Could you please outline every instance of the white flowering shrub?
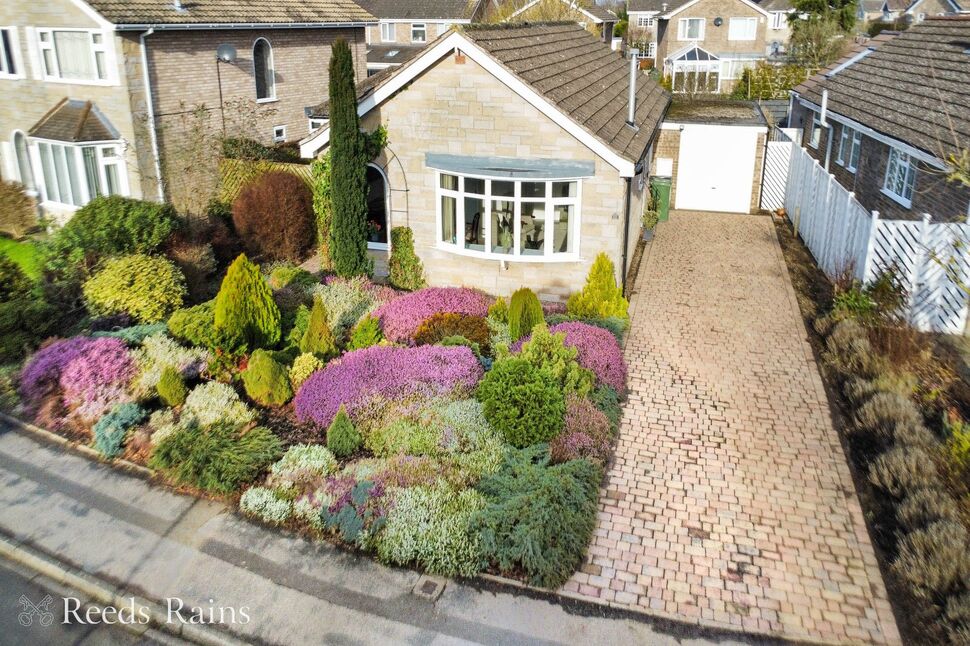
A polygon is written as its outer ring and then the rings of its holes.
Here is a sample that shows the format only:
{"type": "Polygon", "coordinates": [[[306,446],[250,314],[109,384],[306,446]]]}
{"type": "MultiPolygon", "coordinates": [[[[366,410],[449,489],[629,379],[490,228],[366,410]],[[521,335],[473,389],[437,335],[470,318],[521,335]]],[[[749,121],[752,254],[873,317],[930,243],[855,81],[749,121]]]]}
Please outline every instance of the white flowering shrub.
{"type": "Polygon", "coordinates": [[[340,338],[365,315],[376,309],[379,305],[366,288],[367,282],[365,278],[359,277],[350,279],[332,279],[329,284],[316,286],[311,293],[322,300],[327,312],[334,336],[340,338]]]}
{"type": "Polygon", "coordinates": [[[295,488],[299,486],[330,475],[338,468],[337,460],[327,448],[321,445],[304,444],[292,446],[281,459],[272,465],[269,484],[275,488],[286,490],[295,488]]]}
{"type": "Polygon", "coordinates": [[[311,496],[304,496],[293,502],[293,511],[294,517],[314,530],[321,531],[325,528],[321,515],[321,510],[320,501],[315,501],[311,496]]]}
{"type": "Polygon", "coordinates": [[[240,501],[240,509],[243,513],[260,519],[267,523],[279,525],[289,520],[293,514],[293,506],[290,501],[278,498],[272,490],[262,487],[252,487],[242,494],[240,501]]]}
{"type": "Polygon", "coordinates": [[[150,416],[148,422],[148,426],[152,431],[150,439],[152,446],[156,446],[175,431],[178,427],[176,413],[171,409],[164,409],[153,412],[150,416]]]}
{"type": "Polygon", "coordinates": [[[182,412],[183,418],[196,420],[200,426],[205,427],[220,421],[227,421],[242,427],[256,420],[256,413],[242,401],[234,389],[229,385],[214,381],[210,381],[197,386],[191,391],[186,399],[182,412]]]}
{"type": "Polygon", "coordinates": [[[148,396],[158,384],[163,371],[168,367],[174,368],[186,379],[196,378],[209,360],[209,354],[205,349],[184,347],[163,333],[144,338],[142,345],[134,354],[139,370],[135,389],[140,396],[148,396]]]}

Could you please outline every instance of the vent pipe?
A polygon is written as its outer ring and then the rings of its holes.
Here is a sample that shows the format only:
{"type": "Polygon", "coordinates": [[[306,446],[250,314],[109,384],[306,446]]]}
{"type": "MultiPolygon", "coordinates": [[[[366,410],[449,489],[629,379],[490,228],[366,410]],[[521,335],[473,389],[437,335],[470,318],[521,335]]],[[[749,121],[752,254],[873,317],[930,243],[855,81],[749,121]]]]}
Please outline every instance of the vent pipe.
{"type": "Polygon", "coordinates": [[[633,47],[630,51],[629,93],[629,100],[627,126],[636,127],[635,115],[636,107],[637,78],[638,66],[638,58],[639,50],[633,47]]]}
{"type": "Polygon", "coordinates": [[[828,125],[827,120],[827,113],[828,93],[828,89],[823,89],[822,94],[820,110],[820,121],[821,125],[826,126],[828,125]]]}
{"type": "Polygon", "coordinates": [[[184,11],[184,7],[181,0],[173,0],[173,6],[176,11],[184,11]]]}

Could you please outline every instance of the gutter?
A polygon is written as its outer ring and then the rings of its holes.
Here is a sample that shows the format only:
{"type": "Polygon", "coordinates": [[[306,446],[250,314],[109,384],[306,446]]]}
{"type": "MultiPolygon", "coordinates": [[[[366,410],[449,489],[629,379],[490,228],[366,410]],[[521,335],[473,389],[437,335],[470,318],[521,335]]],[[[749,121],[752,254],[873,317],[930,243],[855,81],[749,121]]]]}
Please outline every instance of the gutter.
{"type": "Polygon", "coordinates": [[[164,180],[161,172],[159,151],[152,94],[151,90],[147,52],[146,39],[154,33],[155,29],[151,27],[140,35],[139,39],[143,70],[143,82],[145,90],[149,134],[152,147],[152,153],[157,182],[159,202],[165,202],[164,180]]]}
{"type": "Polygon", "coordinates": [[[340,22],[272,23],[183,23],[163,24],[145,23],[116,25],[115,30],[120,31],[142,31],[146,30],[157,31],[202,30],[229,30],[252,29],[297,29],[320,28],[348,28],[378,25],[378,20],[372,21],[340,22]]]}

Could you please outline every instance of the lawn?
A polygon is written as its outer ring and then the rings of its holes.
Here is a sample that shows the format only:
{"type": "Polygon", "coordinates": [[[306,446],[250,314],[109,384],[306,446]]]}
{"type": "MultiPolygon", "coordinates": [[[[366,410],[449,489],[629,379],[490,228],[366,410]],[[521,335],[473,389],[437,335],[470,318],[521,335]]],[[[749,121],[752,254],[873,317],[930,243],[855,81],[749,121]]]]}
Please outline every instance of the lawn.
{"type": "Polygon", "coordinates": [[[0,237],[0,253],[10,258],[19,265],[26,275],[32,278],[36,278],[40,276],[42,262],[41,261],[39,249],[35,243],[27,241],[23,242],[18,242],[8,238],[0,237]]]}

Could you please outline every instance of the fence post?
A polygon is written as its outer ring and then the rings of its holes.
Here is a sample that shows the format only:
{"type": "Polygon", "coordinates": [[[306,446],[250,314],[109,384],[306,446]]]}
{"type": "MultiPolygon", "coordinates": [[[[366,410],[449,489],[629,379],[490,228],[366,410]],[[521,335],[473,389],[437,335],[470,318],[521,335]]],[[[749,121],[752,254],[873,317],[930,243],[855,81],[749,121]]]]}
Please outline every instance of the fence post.
{"type": "Polygon", "coordinates": [[[910,319],[914,326],[921,331],[928,331],[927,308],[931,306],[935,308],[936,303],[926,302],[922,308],[916,309],[915,305],[921,300],[922,283],[925,265],[930,261],[929,240],[930,223],[932,216],[928,213],[924,213],[919,227],[919,237],[909,275],[910,289],[909,299],[910,303],[910,319]]]}
{"type": "Polygon", "coordinates": [[[879,223],[880,219],[879,212],[874,210],[871,214],[869,233],[865,254],[862,265],[862,274],[860,280],[864,283],[868,281],[871,272],[873,260],[875,241],[876,236],[878,232],[879,223]]]}

